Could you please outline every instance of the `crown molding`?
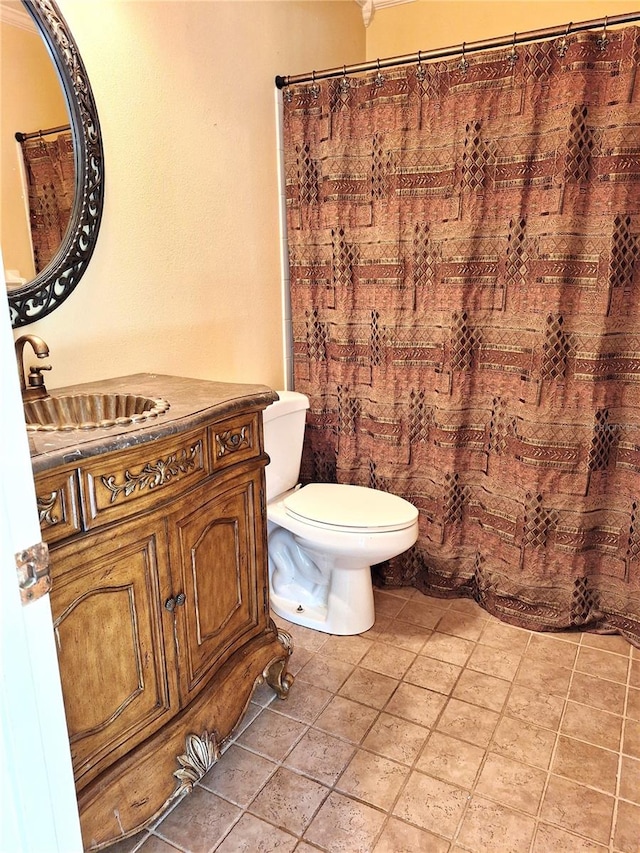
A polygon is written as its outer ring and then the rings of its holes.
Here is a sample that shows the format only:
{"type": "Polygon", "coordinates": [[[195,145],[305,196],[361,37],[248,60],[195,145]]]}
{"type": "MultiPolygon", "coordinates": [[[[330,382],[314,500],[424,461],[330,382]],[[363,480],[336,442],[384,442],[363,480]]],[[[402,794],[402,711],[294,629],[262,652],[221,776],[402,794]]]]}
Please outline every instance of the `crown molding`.
{"type": "Polygon", "coordinates": [[[7,2],[7,0],[0,0],[0,22],[17,28],[34,32],[35,28],[33,20],[23,7],[21,8],[14,2],[7,2]]]}
{"type": "Polygon", "coordinates": [[[415,2],[415,0],[355,0],[361,8],[363,20],[365,27],[368,27],[372,21],[377,10],[384,8],[407,3],[415,2]]]}
{"type": "Polygon", "coordinates": [[[415,0],[373,0],[373,4],[376,10],[392,6],[415,2],[415,0]]]}

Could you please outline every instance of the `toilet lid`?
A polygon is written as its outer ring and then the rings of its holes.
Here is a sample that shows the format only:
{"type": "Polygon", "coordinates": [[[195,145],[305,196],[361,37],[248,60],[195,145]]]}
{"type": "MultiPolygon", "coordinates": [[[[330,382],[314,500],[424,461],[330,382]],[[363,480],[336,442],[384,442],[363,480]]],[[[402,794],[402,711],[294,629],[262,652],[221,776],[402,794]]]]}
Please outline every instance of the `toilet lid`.
{"type": "Polygon", "coordinates": [[[412,504],[400,497],[389,493],[359,486],[337,484],[317,483],[306,485],[285,498],[284,505],[288,514],[302,521],[323,526],[330,526],[353,531],[371,531],[376,532],[401,530],[412,525],[418,517],[418,511],[412,504]]]}

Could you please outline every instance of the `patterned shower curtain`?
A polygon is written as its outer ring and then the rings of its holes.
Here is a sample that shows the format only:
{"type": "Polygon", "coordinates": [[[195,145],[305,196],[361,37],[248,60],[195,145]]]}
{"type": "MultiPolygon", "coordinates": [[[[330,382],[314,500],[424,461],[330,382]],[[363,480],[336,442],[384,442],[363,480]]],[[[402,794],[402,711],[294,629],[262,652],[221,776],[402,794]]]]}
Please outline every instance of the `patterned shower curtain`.
{"type": "Polygon", "coordinates": [[[640,645],[640,73],[640,29],[633,27],[603,35],[587,33],[505,50],[288,87],[284,94],[285,167],[295,387],[310,397],[302,479],[366,485],[401,495],[419,507],[420,533],[415,548],[378,569],[379,583],[414,586],[434,596],[468,596],[505,621],[538,630],[576,629],[618,632],[640,645]]]}
{"type": "Polygon", "coordinates": [[[22,141],[21,145],[27,181],[31,231],[36,274],[44,270],[59,249],[65,236],[75,195],[75,166],[73,141],[71,132],[62,132],[53,140],[47,141],[40,137],[22,141]]]}

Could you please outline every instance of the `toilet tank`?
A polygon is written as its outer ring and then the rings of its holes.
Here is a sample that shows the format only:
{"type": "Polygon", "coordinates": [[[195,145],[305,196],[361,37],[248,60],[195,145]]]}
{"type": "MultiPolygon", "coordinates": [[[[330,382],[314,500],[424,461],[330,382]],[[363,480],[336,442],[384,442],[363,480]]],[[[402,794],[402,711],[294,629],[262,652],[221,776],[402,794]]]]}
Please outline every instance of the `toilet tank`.
{"type": "Polygon", "coordinates": [[[279,399],[270,405],[263,411],[264,441],[265,449],[270,458],[266,471],[267,501],[296,486],[298,482],[302,453],[306,414],[309,404],[308,398],[303,394],[291,391],[278,391],[279,399]]]}

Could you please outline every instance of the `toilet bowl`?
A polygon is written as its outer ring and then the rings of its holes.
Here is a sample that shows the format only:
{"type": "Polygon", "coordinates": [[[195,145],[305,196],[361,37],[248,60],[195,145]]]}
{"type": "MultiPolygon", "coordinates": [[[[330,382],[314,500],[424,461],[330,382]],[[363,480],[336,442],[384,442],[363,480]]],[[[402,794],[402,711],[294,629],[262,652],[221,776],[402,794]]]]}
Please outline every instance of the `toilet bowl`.
{"type": "Polygon", "coordinates": [[[273,611],[290,622],[332,634],[348,635],[362,633],[373,625],[375,618],[370,566],[404,552],[415,543],[418,533],[418,512],[411,503],[395,495],[361,486],[321,483],[299,486],[298,480],[308,398],[295,392],[278,392],[281,398],[263,412],[266,451],[271,459],[266,471],[270,599],[273,611]]]}

